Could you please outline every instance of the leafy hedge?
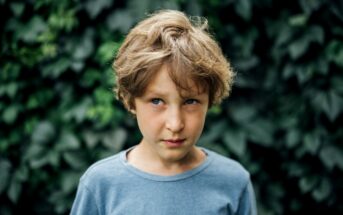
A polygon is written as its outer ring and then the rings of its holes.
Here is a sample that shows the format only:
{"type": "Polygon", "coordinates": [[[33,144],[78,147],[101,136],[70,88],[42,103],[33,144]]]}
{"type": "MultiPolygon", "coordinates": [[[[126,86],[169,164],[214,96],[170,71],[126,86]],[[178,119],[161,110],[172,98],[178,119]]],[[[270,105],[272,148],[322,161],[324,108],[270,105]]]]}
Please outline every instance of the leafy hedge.
{"type": "Polygon", "coordinates": [[[339,1],[309,0],[291,1],[252,0],[200,1],[158,1],[140,0],[122,1],[106,0],[86,1],[52,0],[18,1],[0,0],[1,26],[0,94],[0,214],[16,214],[20,211],[36,214],[68,214],[74,197],[79,177],[91,163],[137,143],[140,137],[134,121],[114,98],[112,91],[114,77],[111,68],[111,62],[125,34],[132,25],[142,18],[147,11],[164,8],[171,8],[183,10],[192,15],[202,15],[208,18],[214,34],[237,72],[236,84],[231,97],[220,106],[212,108],[208,116],[205,132],[199,144],[210,148],[238,160],[251,172],[258,201],[259,214],[303,214],[309,211],[314,211],[319,214],[339,214],[343,212],[343,207],[338,200],[342,198],[343,140],[342,114],[343,100],[343,3],[339,1]]]}

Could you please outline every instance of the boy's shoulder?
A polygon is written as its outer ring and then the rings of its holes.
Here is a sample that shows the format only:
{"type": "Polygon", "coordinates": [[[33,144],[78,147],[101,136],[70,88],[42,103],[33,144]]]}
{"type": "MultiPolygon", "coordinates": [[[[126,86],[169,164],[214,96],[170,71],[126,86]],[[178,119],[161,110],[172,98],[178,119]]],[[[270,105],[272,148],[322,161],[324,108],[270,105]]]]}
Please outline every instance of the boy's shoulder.
{"type": "Polygon", "coordinates": [[[90,182],[109,179],[113,177],[116,177],[117,174],[121,174],[123,167],[121,160],[120,161],[123,152],[124,154],[124,151],[123,151],[108,157],[100,160],[94,163],[89,167],[88,168],[82,176],[80,180],[87,184],[90,182]]]}
{"type": "Polygon", "coordinates": [[[209,168],[210,173],[214,175],[220,180],[224,179],[223,178],[233,182],[237,182],[238,183],[242,182],[243,184],[247,183],[250,179],[250,175],[249,173],[242,164],[241,164],[237,161],[230,158],[224,156],[216,152],[212,151],[208,149],[204,149],[205,152],[209,154],[212,158],[212,163],[211,168],[209,168]]]}

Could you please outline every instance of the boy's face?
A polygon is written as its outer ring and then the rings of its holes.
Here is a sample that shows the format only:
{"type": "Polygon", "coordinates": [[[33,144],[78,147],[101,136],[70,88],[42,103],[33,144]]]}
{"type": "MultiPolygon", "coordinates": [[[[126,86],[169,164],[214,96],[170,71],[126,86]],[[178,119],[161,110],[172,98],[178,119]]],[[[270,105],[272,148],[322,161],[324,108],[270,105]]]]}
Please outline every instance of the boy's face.
{"type": "Polygon", "coordinates": [[[167,67],[163,66],[157,73],[155,77],[151,80],[142,96],[134,99],[135,107],[135,111],[139,127],[143,137],[140,145],[150,152],[152,159],[157,159],[162,162],[175,163],[185,161],[187,156],[195,152],[195,145],[201,134],[203,129],[206,115],[208,108],[209,98],[207,90],[199,92],[195,84],[190,79],[191,87],[188,91],[183,91],[179,92],[176,85],[169,76],[167,67]]]}

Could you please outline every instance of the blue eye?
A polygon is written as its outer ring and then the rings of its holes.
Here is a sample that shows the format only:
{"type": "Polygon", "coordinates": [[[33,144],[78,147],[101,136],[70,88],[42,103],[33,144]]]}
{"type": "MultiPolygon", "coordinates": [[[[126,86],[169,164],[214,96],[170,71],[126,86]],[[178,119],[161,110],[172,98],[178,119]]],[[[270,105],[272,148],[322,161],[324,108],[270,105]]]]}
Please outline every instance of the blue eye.
{"type": "Polygon", "coordinates": [[[153,98],[152,100],[151,98],[151,103],[155,105],[159,105],[162,101],[161,99],[157,98],[153,98]]]}
{"type": "Polygon", "coordinates": [[[199,101],[195,99],[188,99],[185,101],[185,104],[191,105],[189,104],[195,104],[199,103],[199,101]]]}

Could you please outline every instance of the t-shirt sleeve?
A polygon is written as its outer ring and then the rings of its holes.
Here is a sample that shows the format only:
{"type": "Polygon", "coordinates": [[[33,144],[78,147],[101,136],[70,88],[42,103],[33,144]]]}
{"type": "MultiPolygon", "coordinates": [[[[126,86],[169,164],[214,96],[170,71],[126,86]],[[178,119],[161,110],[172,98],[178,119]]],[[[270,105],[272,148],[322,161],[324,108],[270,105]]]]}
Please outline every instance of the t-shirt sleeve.
{"type": "Polygon", "coordinates": [[[255,194],[250,179],[247,185],[244,190],[240,199],[238,212],[237,215],[257,215],[257,212],[255,194]]]}
{"type": "Polygon", "coordinates": [[[71,210],[70,215],[81,215],[88,214],[97,215],[98,213],[98,209],[96,203],[95,198],[88,188],[81,182],[83,181],[81,181],[78,187],[77,193],[71,210]]]}

